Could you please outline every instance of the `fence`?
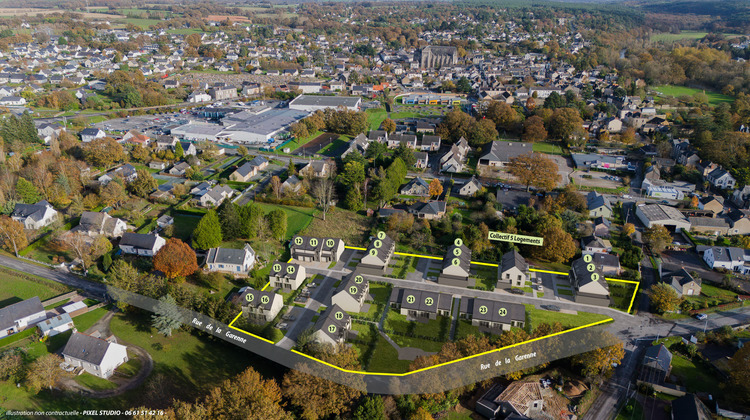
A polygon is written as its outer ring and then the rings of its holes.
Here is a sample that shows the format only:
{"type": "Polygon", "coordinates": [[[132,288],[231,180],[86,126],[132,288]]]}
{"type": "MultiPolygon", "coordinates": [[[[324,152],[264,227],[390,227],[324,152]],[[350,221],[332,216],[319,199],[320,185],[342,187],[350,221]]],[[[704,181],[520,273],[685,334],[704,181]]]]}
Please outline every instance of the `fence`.
{"type": "Polygon", "coordinates": [[[42,301],[42,306],[46,307],[47,306],[57,303],[66,299],[68,299],[76,295],[78,291],[72,291],[56,297],[47,300],[43,302],[42,301]]]}

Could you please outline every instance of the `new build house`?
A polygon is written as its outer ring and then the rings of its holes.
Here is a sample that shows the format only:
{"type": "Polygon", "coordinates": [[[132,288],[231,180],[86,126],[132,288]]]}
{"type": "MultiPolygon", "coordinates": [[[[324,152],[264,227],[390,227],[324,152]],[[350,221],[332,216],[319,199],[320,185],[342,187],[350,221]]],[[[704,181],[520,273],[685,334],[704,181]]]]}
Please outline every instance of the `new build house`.
{"type": "Polygon", "coordinates": [[[471,320],[472,325],[479,327],[481,331],[496,332],[511,330],[511,327],[523,328],[526,320],[525,313],[525,306],[521,304],[495,301],[478,298],[472,298],[462,297],[459,312],[460,317],[471,320]]]}
{"type": "Polygon", "coordinates": [[[272,292],[256,290],[246,286],[239,290],[239,301],[241,305],[243,316],[253,323],[264,324],[273,320],[279,313],[283,306],[283,296],[272,292]]]}
{"type": "Polygon", "coordinates": [[[572,263],[569,275],[570,282],[575,290],[575,301],[581,303],[603,306],[607,306],[611,303],[608,283],[605,280],[605,275],[595,264],[591,255],[584,255],[583,257],[576,260],[572,263]]]}
{"type": "Polygon", "coordinates": [[[401,314],[414,319],[421,318],[436,319],[437,315],[444,316],[450,316],[452,301],[452,296],[437,292],[412,289],[406,289],[398,287],[393,287],[389,301],[390,306],[400,312],[401,314]]]}
{"type": "Polygon", "coordinates": [[[335,345],[344,343],[347,337],[348,332],[351,327],[351,316],[342,308],[334,304],[326,310],[320,315],[313,328],[313,339],[320,343],[335,345]]]}
{"type": "Polygon", "coordinates": [[[285,263],[280,261],[276,261],[271,266],[271,270],[269,273],[269,280],[271,287],[281,289],[286,292],[299,289],[306,277],[306,272],[305,267],[299,264],[291,263],[285,263]]]}
{"type": "Polygon", "coordinates": [[[462,287],[474,286],[474,279],[470,279],[471,250],[463,244],[458,245],[454,243],[447,251],[443,259],[442,268],[437,280],[438,284],[443,284],[462,287]]]}
{"type": "Polygon", "coordinates": [[[509,286],[520,287],[524,287],[529,278],[529,268],[528,264],[522,256],[515,249],[506,253],[502,257],[500,267],[500,273],[498,279],[497,288],[508,288],[509,286]]]}
{"type": "Polygon", "coordinates": [[[338,261],[343,253],[345,248],[345,244],[341,239],[335,238],[323,238],[304,236],[295,236],[291,241],[290,248],[292,258],[299,261],[310,262],[331,262],[338,261]]]}
{"type": "Polygon", "coordinates": [[[369,293],[369,281],[361,274],[355,271],[344,276],[338,287],[335,289],[331,299],[332,304],[337,305],[348,312],[360,312],[369,293]]]}
{"type": "Polygon", "coordinates": [[[381,231],[372,239],[365,252],[357,268],[358,271],[368,274],[382,275],[385,271],[395,251],[395,242],[391,238],[381,231]]]}

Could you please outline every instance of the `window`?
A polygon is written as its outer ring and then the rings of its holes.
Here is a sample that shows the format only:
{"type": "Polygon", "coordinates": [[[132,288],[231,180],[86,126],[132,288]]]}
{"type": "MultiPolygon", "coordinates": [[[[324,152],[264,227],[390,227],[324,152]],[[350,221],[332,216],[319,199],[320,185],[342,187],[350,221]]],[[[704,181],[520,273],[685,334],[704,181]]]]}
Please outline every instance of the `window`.
{"type": "Polygon", "coordinates": [[[241,267],[239,266],[237,266],[236,269],[236,271],[239,271],[237,272],[241,271],[241,267]]]}
{"type": "Polygon", "coordinates": [[[224,268],[224,265],[223,264],[219,264],[219,268],[224,268]]]}

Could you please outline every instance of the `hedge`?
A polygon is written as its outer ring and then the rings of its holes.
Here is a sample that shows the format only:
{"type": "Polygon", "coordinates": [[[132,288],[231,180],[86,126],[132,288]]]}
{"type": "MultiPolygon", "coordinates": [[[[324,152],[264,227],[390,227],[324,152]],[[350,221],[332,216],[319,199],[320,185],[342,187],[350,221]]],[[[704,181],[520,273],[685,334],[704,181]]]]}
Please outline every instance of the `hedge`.
{"type": "Polygon", "coordinates": [[[14,334],[10,336],[0,339],[0,347],[2,347],[18,341],[27,337],[31,336],[36,330],[36,328],[32,327],[18,333],[14,334]]]}

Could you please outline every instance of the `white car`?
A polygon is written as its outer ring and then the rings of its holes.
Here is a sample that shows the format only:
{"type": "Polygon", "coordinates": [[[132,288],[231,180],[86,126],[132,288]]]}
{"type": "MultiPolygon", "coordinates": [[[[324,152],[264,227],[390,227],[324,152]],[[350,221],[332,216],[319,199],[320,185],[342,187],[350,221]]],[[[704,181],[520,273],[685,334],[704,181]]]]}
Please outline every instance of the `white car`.
{"type": "Polygon", "coordinates": [[[707,319],[707,316],[708,315],[700,313],[702,314],[698,314],[694,317],[697,317],[695,318],[702,321],[707,319]]]}
{"type": "Polygon", "coordinates": [[[542,290],[543,292],[543,288],[542,285],[538,285],[537,288],[537,290],[541,292],[542,290]]]}

